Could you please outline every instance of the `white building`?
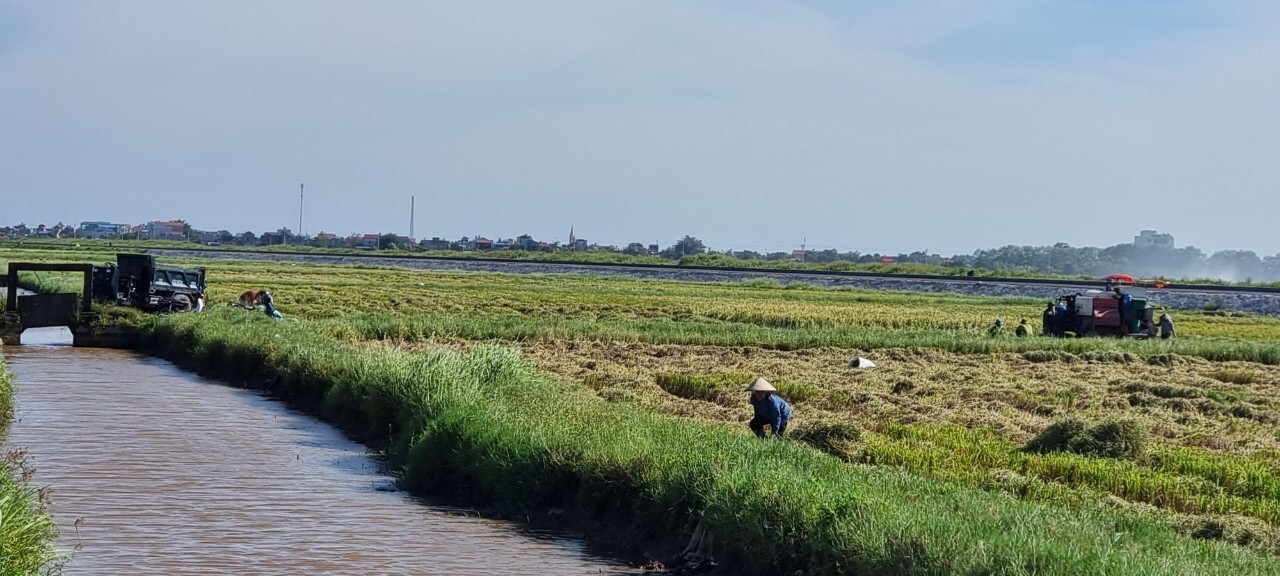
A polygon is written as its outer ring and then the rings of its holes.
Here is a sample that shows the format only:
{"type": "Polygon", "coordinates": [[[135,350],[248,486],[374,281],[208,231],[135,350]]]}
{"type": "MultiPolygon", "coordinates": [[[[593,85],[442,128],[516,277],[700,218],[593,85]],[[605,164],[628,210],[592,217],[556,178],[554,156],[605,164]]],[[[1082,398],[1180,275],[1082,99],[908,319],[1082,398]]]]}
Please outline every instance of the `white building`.
{"type": "Polygon", "coordinates": [[[1167,233],[1159,233],[1154,230],[1142,230],[1138,235],[1134,237],[1134,245],[1139,246],[1155,246],[1169,248],[1174,248],[1174,239],[1172,235],[1167,233]]]}

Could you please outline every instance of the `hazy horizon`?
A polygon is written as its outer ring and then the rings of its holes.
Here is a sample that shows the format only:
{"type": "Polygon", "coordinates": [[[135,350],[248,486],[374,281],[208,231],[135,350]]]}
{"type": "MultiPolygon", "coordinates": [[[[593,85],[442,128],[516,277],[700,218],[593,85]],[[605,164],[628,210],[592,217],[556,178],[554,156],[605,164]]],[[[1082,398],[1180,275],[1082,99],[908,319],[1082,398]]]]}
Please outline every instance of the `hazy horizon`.
{"type": "Polygon", "coordinates": [[[1280,6],[1265,2],[1177,3],[1143,6],[1100,2],[804,2],[572,2],[518,3],[166,2],[60,3],[0,0],[0,224],[185,219],[197,228],[260,232],[298,225],[298,184],[306,183],[306,233],[409,233],[409,198],[416,195],[416,237],[519,236],[565,241],[569,231],[598,244],[673,243],[687,233],[720,250],[788,251],[800,247],[870,253],[929,252],[952,255],[1008,245],[1108,246],[1130,242],[1142,228],[1171,233],[1179,246],[1280,254],[1273,219],[1280,211],[1280,113],[1272,103],[1280,88],[1280,6]]]}

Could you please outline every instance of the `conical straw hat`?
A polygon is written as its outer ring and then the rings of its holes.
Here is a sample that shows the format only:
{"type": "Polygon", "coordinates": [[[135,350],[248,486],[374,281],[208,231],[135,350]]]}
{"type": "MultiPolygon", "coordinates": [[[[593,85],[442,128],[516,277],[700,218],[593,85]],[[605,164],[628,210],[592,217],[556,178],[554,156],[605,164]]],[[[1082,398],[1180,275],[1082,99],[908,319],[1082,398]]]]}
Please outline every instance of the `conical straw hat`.
{"type": "Polygon", "coordinates": [[[776,388],[770,384],[767,380],[762,377],[758,377],[744,390],[749,392],[764,391],[771,392],[776,391],[776,388]]]}

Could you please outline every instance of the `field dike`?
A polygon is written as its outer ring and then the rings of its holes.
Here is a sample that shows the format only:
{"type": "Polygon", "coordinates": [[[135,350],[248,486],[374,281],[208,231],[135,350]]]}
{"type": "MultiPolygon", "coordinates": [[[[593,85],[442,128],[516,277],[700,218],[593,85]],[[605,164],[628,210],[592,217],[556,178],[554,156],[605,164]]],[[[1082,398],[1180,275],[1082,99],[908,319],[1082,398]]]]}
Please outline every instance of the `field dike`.
{"type": "Polygon", "coordinates": [[[200,317],[169,317],[144,324],[143,349],[225,380],[264,389],[335,424],[374,447],[385,448],[391,468],[402,472],[402,484],[411,491],[449,496],[504,516],[588,532],[598,540],[662,560],[678,554],[696,531],[706,537],[722,574],[1280,574],[1276,559],[1225,544],[1181,538],[1167,524],[1088,503],[1072,507],[1025,502],[1009,496],[926,479],[891,468],[849,464],[796,442],[762,441],[733,428],[658,415],[634,406],[608,403],[589,391],[558,384],[509,347],[481,346],[467,352],[439,351],[414,352],[393,347],[358,347],[316,333],[304,323],[277,323],[258,317],[214,312],[200,317]]]}
{"type": "MultiPolygon", "coordinates": [[[[36,574],[58,574],[66,554],[53,546],[58,533],[56,524],[48,512],[44,491],[32,484],[34,470],[27,464],[24,453],[18,450],[6,452],[0,460],[0,576],[22,576],[36,574]]],[[[13,394],[12,378],[0,354],[0,442],[4,439],[13,415],[13,394]]]]}

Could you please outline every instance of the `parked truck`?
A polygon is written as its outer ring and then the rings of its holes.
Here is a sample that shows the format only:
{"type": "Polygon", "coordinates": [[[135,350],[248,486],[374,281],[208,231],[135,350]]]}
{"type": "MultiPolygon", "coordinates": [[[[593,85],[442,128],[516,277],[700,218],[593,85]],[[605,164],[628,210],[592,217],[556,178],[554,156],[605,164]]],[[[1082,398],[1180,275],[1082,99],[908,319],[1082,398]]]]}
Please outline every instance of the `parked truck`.
{"type": "Polygon", "coordinates": [[[202,304],[206,287],[206,270],[202,268],[186,268],[156,264],[154,256],[143,254],[131,254],[119,253],[116,263],[93,267],[92,285],[94,298],[99,301],[105,301],[153,312],[187,312],[197,310],[202,304]]]}

